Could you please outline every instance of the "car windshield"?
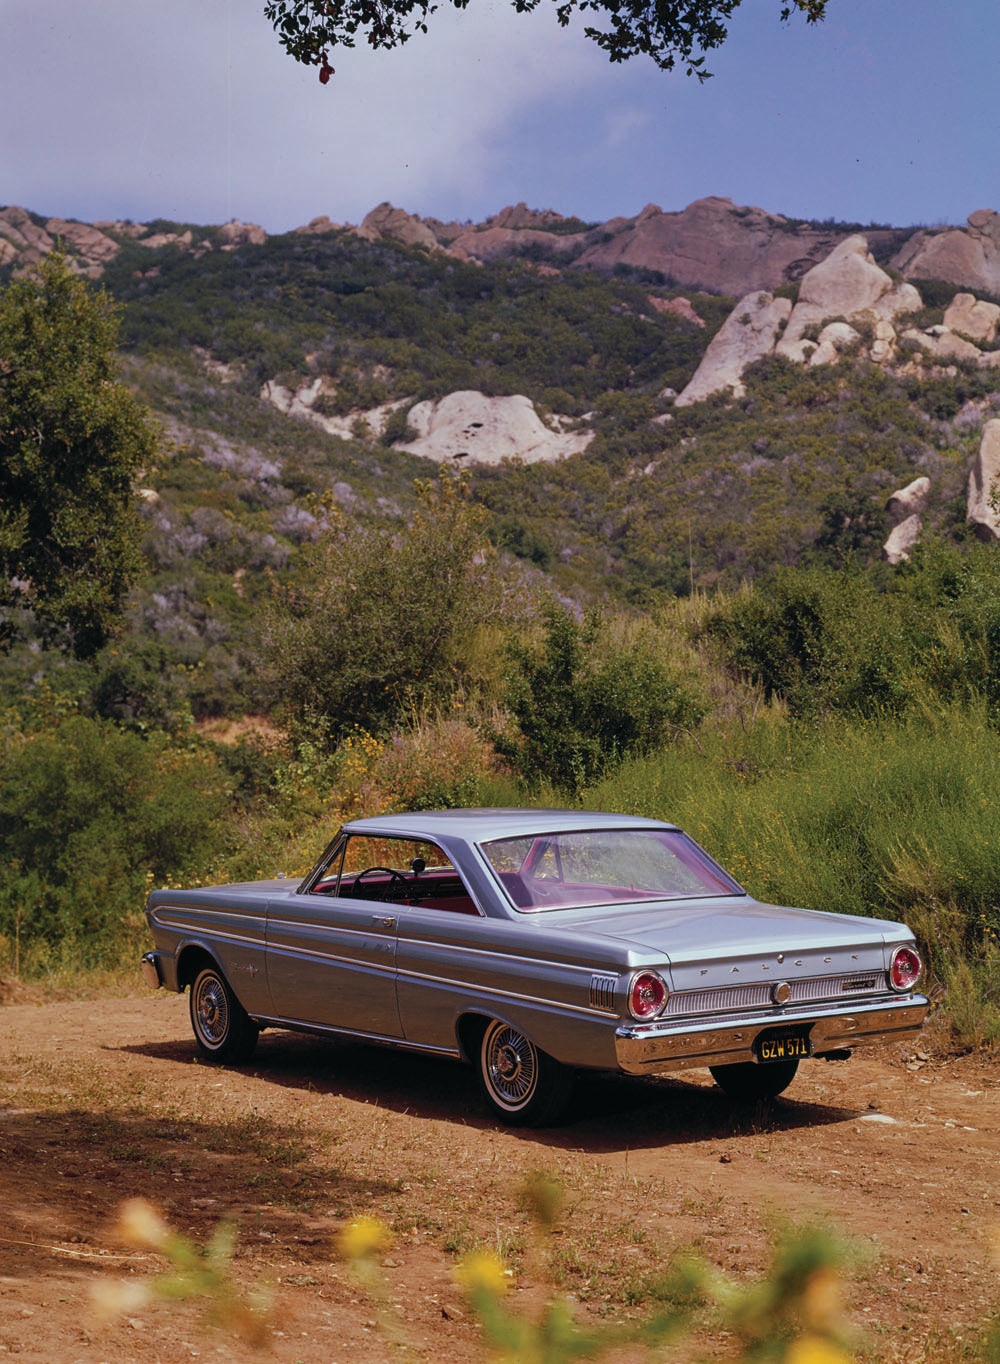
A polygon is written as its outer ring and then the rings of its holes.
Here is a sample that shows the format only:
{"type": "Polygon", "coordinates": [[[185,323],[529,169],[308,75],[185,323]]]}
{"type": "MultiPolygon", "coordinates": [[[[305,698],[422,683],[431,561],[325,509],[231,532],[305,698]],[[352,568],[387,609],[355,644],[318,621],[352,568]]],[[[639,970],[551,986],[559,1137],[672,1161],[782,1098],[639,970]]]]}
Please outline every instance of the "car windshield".
{"type": "Polygon", "coordinates": [[[580,830],[495,840],[483,844],[481,848],[511,900],[520,910],[537,911],[599,905],[632,904],[655,900],[744,894],[741,887],[681,831],[652,829],[580,830]]]}

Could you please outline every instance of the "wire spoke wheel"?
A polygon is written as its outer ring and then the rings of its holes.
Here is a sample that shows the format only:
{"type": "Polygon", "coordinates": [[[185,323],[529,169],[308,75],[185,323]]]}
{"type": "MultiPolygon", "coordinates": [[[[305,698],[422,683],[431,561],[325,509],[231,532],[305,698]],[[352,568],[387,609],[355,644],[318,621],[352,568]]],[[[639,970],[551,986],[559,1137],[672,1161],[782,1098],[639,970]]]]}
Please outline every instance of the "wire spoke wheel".
{"type": "Polygon", "coordinates": [[[541,1050],[520,1030],[499,1020],[492,1020],[483,1033],[479,1056],[479,1076],[483,1095],[492,1111],[508,1124],[541,1126],[556,1121],[565,1108],[572,1088],[572,1072],[541,1050]]]}
{"type": "Polygon", "coordinates": [[[204,1056],[214,1061],[236,1063],[248,1060],[255,1048],[260,1029],[247,1013],[218,968],[211,966],[200,970],[191,986],[189,1005],[191,1022],[197,1045],[204,1056]]]}

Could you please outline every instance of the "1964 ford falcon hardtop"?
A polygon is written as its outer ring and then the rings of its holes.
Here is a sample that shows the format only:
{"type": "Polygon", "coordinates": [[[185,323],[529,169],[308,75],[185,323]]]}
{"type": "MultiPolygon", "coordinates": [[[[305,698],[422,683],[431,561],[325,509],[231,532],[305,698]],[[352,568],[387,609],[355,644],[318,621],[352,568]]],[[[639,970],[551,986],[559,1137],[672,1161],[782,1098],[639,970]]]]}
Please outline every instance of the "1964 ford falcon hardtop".
{"type": "Polygon", "coordinates": [[[741,1099],[777,1096],[790,1084],[803,1057],[842,1059],[858,1045],[906,1039],[917,1034],[930,1004],[918,990],[922,969],[911,932],[899,923],[759,903],[677,827],[648,818],[574,811],[499,809],[437,811],[354,820],[344,826],[301,885],[283,879],[184,891],[156,889],[146,905],[155,946],[142,960],[148,984],[189,993],[194,1038],[205,1057],[226,1063],[247,1061],[264,1026],[342,1036],[472,1061],[488,1105],[507,1123],[542,1125],[559,1117],[577,1073],[597,1069],[649,1076],[706,1066],[722,1089],[741,1099]]]}

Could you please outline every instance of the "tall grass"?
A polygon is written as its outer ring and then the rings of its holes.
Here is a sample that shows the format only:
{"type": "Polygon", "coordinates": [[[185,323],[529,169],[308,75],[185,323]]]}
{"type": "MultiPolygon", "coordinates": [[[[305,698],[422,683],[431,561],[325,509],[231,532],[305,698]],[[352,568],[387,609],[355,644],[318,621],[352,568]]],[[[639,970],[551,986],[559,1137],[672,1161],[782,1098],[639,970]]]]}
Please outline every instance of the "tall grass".
{"type": "Polygon", "coordinates": [[[680,823],[762,900],[906,921],[917,934],[937,976],[950,990],[949,1014],[970,1042],[1000,1042],[1000,990],[996,968],[1000,919],[1000,735],[988,728],[983,706],[925,708],[897,720],[866,721],[837,718],[810,726],[789,722],[767,709],[746,729],[726,727],[625,767],[585,794],[584,804],[660,817],[680,823]]]}

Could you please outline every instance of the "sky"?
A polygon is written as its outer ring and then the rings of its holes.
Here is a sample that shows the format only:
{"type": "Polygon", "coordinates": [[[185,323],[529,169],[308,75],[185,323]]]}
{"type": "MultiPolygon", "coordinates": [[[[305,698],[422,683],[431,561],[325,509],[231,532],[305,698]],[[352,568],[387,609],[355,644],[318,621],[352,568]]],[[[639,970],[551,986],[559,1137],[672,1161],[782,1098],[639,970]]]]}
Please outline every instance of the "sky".
{"type": "Polygon", "coordinates": [[[332,55],[336,73],[327,86],[285,54],[263,14],[263,0],[0,0],[0,205],[16,204],[50,217],[218,224],[236,218],[282,233],[323,214],[339,223],[356,223],[383,200],[422,216],[477,222],[518,201],[596,222],[637,213],[650,202],[669,212],[710,194],[795,217],[902,226],[961,223],[977,208],[1000,209],[1000,3],[996,0],[829,0],[829,18],[820,26],[778,20],[782,0],[743,0],[724,47],[709,55],[710,82],[659,71],[647,57],[613,66],[578,27],[559,29],[549,0],[533,15],[517,15],[506,0],[471,0],[464,14],[447,7],[431,17],[429,33],[392,52],[340,49],[332,55]]]}

